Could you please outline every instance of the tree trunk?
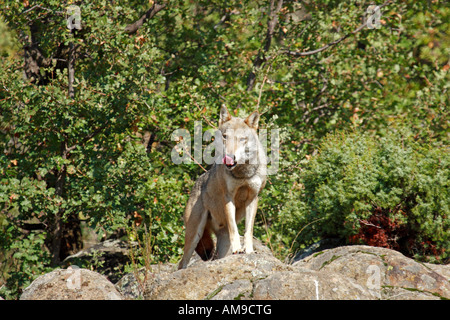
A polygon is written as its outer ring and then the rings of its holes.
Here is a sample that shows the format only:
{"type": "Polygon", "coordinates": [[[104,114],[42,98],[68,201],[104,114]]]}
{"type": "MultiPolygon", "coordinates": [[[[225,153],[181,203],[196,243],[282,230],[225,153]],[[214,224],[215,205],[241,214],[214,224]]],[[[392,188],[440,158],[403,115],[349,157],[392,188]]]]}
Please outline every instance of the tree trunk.
{"type": "MultiPolygon", "coordinates": [[[[51,266],[54,267],[60,264],[60,260],[61,243],[63,231],[63,221],[64,209],[60,207],[60,209],[55,216],[51,228],[51,234],[52,238],[51,253],[52,255],[51,266]]],[[[64,196],[64,192],[66,176],[66,166],[64,163],[61,168],[56,172],[55,195],[61,198],[65,197],[64,196]]],[[[68,159],[67,158],[67,144],[65,140],[61,145],[61,155],[64,160],[68,159]]]]}
{"type": "Polygon", "coordinates": [[[283,0],[278,0],[278,1],[275,7],[275,0],[271,0],[269,10],[269,18],[267,26],[266,38],[265,39],[264,46],[259,52],[257,56],[254,61],[253,68],[250,72],[247,78],[247,91],[252,91],[254,87],[256,79],[256,75],[258,71],[262,65],[266,60],[265,54],[269,51],[271,45],[274,32],[276,26],[278,22],[278,14],[281,9],[283,4],[283,0]]]}
{"type": "MultiPolygon", "coordinates": [[[[62,251],[68,251],[66,250],[62,250],[61,246],[65,232],[64,231],[65,222],[63,218],[65,211],[62,207],[57,213],[54,218],[51,229],[52,239],[51,251],[52,257],[51,265],[54,267],[58,265],[64,257],[61,255],[62,251]]],[[[69,98],[74,99],[75,94],[73,85],[74,81],[75,49],[72,40],[69,44],[69,48],[67,60],[68,76],[68,92],[69,98]]],[[[55,195],[64,200],[64,192],[66,180],[67,168],[65,162],[60,169],[56,172],[55,195]]],[[[63,160],[67,160],[70,149],[67,147],[67,138],[61,143],[60,150],[60,154],[63,160]]],[[[70,247],[73,245],[65,243],[70,247]]],[[[73,234],[78,233],[74,231],[73,234]]]]}
{"type": "Polygon", "coordinates": [[[75,94],[74,93],[73,82],[74,84],[74,75],[75,71],[74,68],[75,62],[75,58],[74,45],[72,41],[69,43],[68,62],[67,66],[68,70],[68,93],[70,98],[73,99],[75,94]]]}

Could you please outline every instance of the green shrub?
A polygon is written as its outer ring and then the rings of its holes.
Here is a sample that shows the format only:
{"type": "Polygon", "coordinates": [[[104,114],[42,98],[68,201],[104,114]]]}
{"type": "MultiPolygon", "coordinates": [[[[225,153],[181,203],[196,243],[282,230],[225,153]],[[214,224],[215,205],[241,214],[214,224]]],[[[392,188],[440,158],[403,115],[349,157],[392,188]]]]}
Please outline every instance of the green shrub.
{"type": "Polygon", "coordinates": [[[435,145],[431,143],[420,143],[405,132],[388,133],[385,137],[374,137],[367,134],[341,132],[336,134],[329,135],[322,143],[319,154],[308,162],[301,177],[302,188],[303,224],[319,219],[301,234],[303,243],[318,237],[335,237],[344,238],[350,243],[359,243],[396,249],[407,255],[422,259],[434,257],[438,260],[447,258],[449,254],[450,230],[450,196],[449,192],[450,174],[450,154],[448,148],[435,145]]]}

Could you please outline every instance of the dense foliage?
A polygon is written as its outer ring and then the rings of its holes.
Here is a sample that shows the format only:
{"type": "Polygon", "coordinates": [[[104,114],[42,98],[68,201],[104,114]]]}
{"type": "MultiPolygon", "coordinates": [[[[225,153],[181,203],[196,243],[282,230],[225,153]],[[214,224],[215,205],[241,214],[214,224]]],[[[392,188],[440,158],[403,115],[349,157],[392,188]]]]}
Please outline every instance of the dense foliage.
{"type": "Polygon", "coordinates": [[[0,295],[15,298],[30,281],[81,248],[81,224],[96,230],[100,239],[115,235],[132,241],[150,237],[151,250],[147,250],[145,260],[178,262],[183,246],[182,212],[194,179],[204,171],[197,163],[176,165],[171,162],[172,132],[182,127],[194,134],[194,121],[202,121],[203,130],[216,126],[220,105],[224,103],[242,117],[257,107],[262,114],[261,128],[280,130],[281,144],[279,171],[271,177],[262,194],[254,233],[282,257],[324,237],[340,237],[346,241],[386,246],[423,259],[447,259],[449,238],[449,148],[449,33],[450,10],[444,1],[374,1],[382,6],[378,28],[366,28],[368,1],[284,1],[280,0],[198,1],[183,0],[153,1],[20,1],[0,0],[0,252],[0,295]],[[81,14],[80,29],[67,29],[68,5],[78,5],[81,14]]]}
{"type": "Polygon", "coordinates": [[[326,138],[321,146],[320,154],[307,164],[301,178],[304,191],[302,198],[304,207],[298,220],[310,221],[318,219],[304,234],[304,238],[329,237],[345,238],[352,242],[396,249],[410,256],[423,257],[427,255],[447,258],[450,248],[450,219],[449,184],[450,154],[447,149],[437,146],[432,143],[418,143],[409,135],[402,133],[391,134],[382,138],[371,137],[365,134],[355,133],[350,134],[340,133],[326,138]]]}

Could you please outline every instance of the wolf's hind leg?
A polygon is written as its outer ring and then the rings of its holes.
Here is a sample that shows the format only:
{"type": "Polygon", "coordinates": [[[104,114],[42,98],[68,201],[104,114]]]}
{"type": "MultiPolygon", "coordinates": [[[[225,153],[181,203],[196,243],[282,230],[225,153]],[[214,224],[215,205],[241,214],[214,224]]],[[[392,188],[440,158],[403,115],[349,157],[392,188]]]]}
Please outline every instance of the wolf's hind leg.
{"type": "Polygon", "coordinates": [[[186,222],[185,239],[184,253],[182,258],[179,264],[178,269],[182,269],[186,268],[189,262],[194,251],[203,235],[208,215],[208,212],[205,210],[202,211],[194,209],[186,222]]]}

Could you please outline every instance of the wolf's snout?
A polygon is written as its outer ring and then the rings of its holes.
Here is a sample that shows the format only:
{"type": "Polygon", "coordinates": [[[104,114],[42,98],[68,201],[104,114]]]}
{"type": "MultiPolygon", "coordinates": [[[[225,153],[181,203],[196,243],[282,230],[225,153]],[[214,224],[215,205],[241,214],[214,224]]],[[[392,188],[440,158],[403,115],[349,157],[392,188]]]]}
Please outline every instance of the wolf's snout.
{"type": "Polygon", "coordinates": [[[225,155],[223,159],[222,160],[223,164],[224,164],[228,167],[233,167],[235,164],[236,166],[235,157],[234,155],[229,156],[231,155],[225,155]]]}

